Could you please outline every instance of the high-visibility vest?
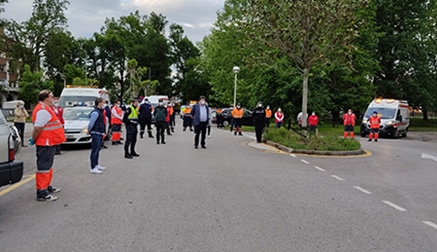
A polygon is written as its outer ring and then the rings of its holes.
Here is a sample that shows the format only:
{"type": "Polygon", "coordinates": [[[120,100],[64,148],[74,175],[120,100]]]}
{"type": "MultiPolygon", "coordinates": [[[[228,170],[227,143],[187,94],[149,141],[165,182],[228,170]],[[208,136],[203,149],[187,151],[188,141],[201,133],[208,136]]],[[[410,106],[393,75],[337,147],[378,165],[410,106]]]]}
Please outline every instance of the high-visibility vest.
{"type": "Polygon", "coordinates": [[[356,117],[355,114],[352,113],[351,115],[347,114],[344,114],[343,118],[344,122],[345,127],[346,125],[350,125],[354,126],[355,124],[356,117]]]}
{"type": "Polygon", "coordinates": [[[132,105],[129,106],[131,111],[129,115],[128,116],[129,121],[132,123],[137,124],[138,122],[138,112],[134,106],[132,105]]]}
{"type": "Polygon", "coordinates": [[[272,115],[272,111],[270,109],[266,109],[265,112],[266,115],[264,116],[269,119],[269,117],[270,119],[272,115]]]}
{"type": "Polygon", "coordinates": [[[41,110],[45,110],[49,112],[51,116],[51,118],[47,124],[43,126],[43,128],[41,132],[35,141],[35,145],[40,146],[55,146],[60,144],[66,141],[63,127],[57,116],[50,106],[48,106],[41,102],[36,105],[33,111],[32,116],[32,121],[35,122],[37,113],[41,110]]]}
{"type": "MultiPolygon", "coordinates": [[[[117,118],[113,116],[111,116],[111,124],[122,124],[122,119],[117,118]]],[[[114,112],[121,117],[122,117],[122,109],[116,106],[115,106],[111,109],[116,111],[114,112]]]]}
{"type": "Polygon", "coordinates": [[[232,112],[231,112],[233,117],[238,119],[243,117],[244,113],[244,109],[240,108],[241,109],[234,108],[232,112]]]}
{"type": "Polygon", "coordinates": [[[370,128],[373,129],[379,129],[381,120],[380,121],[380,117],[378,116],[374,117],[376,116],[371,116],[369,119],[370,124],[370,128]]]}

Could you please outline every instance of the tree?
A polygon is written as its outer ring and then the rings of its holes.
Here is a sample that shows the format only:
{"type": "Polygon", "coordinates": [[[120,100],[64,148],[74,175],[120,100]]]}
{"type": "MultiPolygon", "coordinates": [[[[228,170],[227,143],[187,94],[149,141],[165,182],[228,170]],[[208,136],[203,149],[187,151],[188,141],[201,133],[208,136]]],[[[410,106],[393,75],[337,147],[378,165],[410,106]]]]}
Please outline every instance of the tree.
{"type": "Polygon", "coordinates": [[[31,104],[35,104],[38,102],[37,97],[40,91],[46,89],[53,90],[53,82],[46,79],[42,72],[32,72],[29,65],[24,65],[24,71],[22,74],[20,84],[19,97],[26,103],[31,104]]]}
{"type": "Polygon", "coordinates": [[[308,0],[292,1],[284,0],[272,2],[268,0],[249,0],[242,7],[245,18],[238,21],[238,26],[246,30],[249,37],[255,42],[261,41],[270,47],[276,48],[293,60],[296,67],[302,72],[302,111],[304,115],[303,122],[303,128],[307,125],[306,121],[308,90],[308,79],[312,68],[318,62],[334,62],[348,57],[354,49],[350,43],[358,37],[356,14],[358,9],[367,7],[367,1],[347,0],[334,0],[318,1],[308,0]]]}
{"type": "Polygon", "coordinates": [[[41,59],[45,57],[49,35],[63,31],[67,23],[67,19],[64,14],[65,11],[69,2],[66,0],[34,0],[33,5],[33,10],[32,15],[29,20],[23,22],[20,26],[15,20],[9,21],[6,27],[6,35],[14,41],[13,46],[7,49],[8,55],[16,59],[21,59],[30,66],[31,70],[39,71],[41,68],[41,59]]]}

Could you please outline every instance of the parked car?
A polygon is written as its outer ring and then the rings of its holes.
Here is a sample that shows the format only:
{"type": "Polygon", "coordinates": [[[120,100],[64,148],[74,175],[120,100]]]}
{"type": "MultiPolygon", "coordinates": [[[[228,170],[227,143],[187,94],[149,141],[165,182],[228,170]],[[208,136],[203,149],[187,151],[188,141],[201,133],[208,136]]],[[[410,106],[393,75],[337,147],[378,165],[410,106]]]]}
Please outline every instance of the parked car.
{"type": "Polygon", "coordinates": [[[15,156],[20,150],[21,140],[18,133],[17,129],[13,126],[8,126],[7,121],[4,116],[2,111],[0,109],[0,186],[4,186],[18,182],[22,179],[24,168],[23,162],[15,160],[15,156]]]}
{"type": "MultiPolygon", "coordinates": [[[[64,132],[66,137],[66,141],[62,145],[87,144],[91,144],[91,136],[88,134],[87,129],[90,119],[89,115],[94,108],[89,106],[78,106],[74,107],[68,107],[64,108],[64,112],[63,117],[65,122],[64,127],[64,132]]],[[[106,132],[109,132],[109,123],[107,123],[106,126],[107,127],[106,132]]]]}
{"type": "MultiPolygon", "coordinates": [[[[226,108],[221,110],[221,115],[223,118],[223,126],[227,126],[230,125],[232,119],[232,115],[231,113],[233,109],[234,108],[226,108]]],[[[248,110],[249,109],[244,109],[244,112],[242,120],[242,125],[247,126],[252,126],[254,125],[252,115],[252,111],[248,110]]]]}

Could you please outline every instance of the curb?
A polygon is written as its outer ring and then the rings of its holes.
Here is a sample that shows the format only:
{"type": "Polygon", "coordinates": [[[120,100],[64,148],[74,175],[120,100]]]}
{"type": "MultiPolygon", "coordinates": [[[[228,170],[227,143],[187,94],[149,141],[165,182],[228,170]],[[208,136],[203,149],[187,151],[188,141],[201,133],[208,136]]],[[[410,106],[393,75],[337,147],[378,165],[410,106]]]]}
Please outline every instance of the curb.
{"type": "Polygon", "coordinates": [[[341,156],[358,155],[362,155],[367,153],[362,149],[349,151],[338,151],[318,150],[313,150],[293,149],[271,141],[265,141],[266,144],[276,148],[282,151],[289,153],[305,154],[310,155],[315,155],[336,156],[341,156]]]}

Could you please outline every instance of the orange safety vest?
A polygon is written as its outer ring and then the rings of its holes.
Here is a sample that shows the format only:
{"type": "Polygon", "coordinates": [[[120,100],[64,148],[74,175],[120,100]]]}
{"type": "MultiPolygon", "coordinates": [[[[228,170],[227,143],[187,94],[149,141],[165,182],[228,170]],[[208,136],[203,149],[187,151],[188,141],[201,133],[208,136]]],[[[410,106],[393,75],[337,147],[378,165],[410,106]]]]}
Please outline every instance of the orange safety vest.
{"type": "Polygon", "coordinates": [[[170,115],[173,115],[174,113],[174,108],[172,107],[170,107],[170,115]]]}
{"type": "Polygon", "coordinates": [[[191,116],[191,112],[192,108],[187,107],[186,109],[185,107],[184,114],[186,116],[191,116]]]}
{"type": "Polygon", "coordinates": [[[239,119],[237,118],[242,118],[244,114],[244,109],[240,108],[241,109],[234,108],[232,112],[232,115],[233,117],[239,119]]]}
{"type": "MultiPolygon", "coordinates": [[[[111,116],[111,124],[115,124],[120,125],[122,124],[122,120],[113,116],[111,116]]],[[[116,114],[120,116],[121,118],[122,116],[122,109],[118,107],[115,106],[111,109],[113,110],[115,109],[116,114]]],[[[111,112],[112,114],[112,111],[111,112]]]]}
{"type": "Polygon", "coordinates": [[[50,121],[43,127],[42,131],[35,141],[35,145],[40,146],[55,146],[60,144],[66,141],[63,127],[57,116],[53,110],[48,106],[41,102],[34,108],[32,115],[32,121],[35,122],[37,113],[41,110],[45,110],[49,112],[51,116],[50,121]]]}
{"type": "Polygon", "coordinates": [[[266,109],[265,112],[265,117],[269,119],[269,117],[270,119],[272,115],[272,111],[270,109],[266,109]]]}
{"type": "Polygon", "coordinates": [[[381,121],[379,116],[376,117],[372,116],[369,118],[370,124],[370,128],[373,129],[379,129],[381,121]]]}

